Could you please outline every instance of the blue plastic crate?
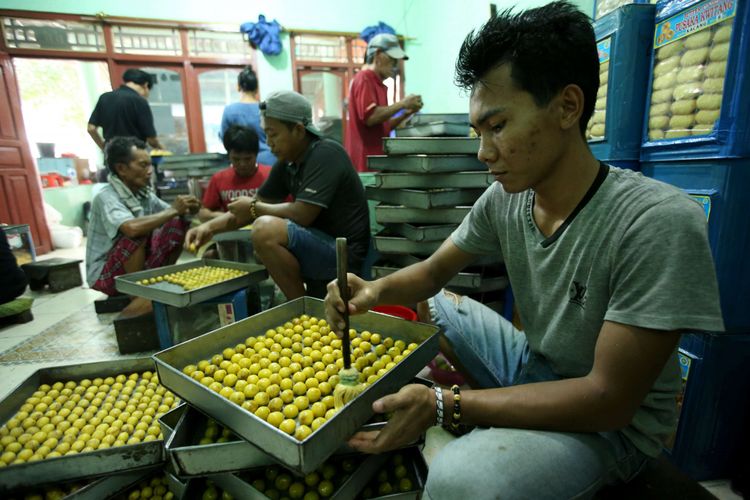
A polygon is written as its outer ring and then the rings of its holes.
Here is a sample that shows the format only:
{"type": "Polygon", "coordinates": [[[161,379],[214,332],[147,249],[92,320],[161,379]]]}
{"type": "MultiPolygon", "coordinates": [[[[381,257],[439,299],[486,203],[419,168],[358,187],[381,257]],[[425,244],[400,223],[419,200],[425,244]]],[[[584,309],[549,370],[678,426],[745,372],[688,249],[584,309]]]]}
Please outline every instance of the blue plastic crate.
{"type": "Polygon", "coordinates": [[[642,161],[657,161],[683,158],[745,157],[750,156],[750,83],[747,53],[750,48],[750,9],[746,0],[674,0],[657,3],[655,33],[644,124],[641,157],[642,161]]]}
{"type": "Polygon", "coordinates": [[[747,369],[747,360],[750,356],[750,334],[739,335],[692,333],[683,336],[678,353],[682,372],[683,392],[679,399],[681,406],[677,431],[666,451],[674,463],[695,480],[705,480],[729,477],[745,452],[743,444],[748,436],[748,419],[750,415],[750,401],[747,396],[750,391],[750,373],[747,369]]]}
{"type": "Polygon", "coordinates": [[[589,122],[586,136],[593,154],[603,160],[636,160],[640,159],[641,137],[641,127],[643,122],[644,106],[648,86],[649,62],[653,36],[655,6],[648,4],[635,4],[622,7],[595,22],[594,27],[599,52],[600,66],[600,86],[593,116],[589,122]]]}
{"type": "Polygon", "coordinates": [[[632,4],[643,4],[656,3],[649,0],[595,0],[594,15],[594,19],[597,20],[607,15],[617,9],[624,6],[632,4]]]}
{"type": "Polygon", "coordinates": [[[641,167],[644,175],[672,184],[686,191],[703,203],[708,221],[708,233],[715,264],[721,297],[722,311],[727,332],[735,333],[750,332],[750,195],[750,159],[716,159],[712,160],[688,160],[668,162],[642,162],[641,167]]]}

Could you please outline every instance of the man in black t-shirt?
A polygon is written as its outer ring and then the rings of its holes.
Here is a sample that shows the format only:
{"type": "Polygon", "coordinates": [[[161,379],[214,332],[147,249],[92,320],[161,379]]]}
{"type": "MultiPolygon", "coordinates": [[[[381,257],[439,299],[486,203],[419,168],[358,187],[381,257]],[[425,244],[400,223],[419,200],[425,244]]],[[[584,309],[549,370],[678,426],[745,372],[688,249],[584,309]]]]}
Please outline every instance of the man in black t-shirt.
{"type": "Polygon", "coordinates": [[[124,84],[115,90],[101,95],[90,117],[87,129],[89,134],[100,149],[104,150],[105,143],[114,136],[129,136],[136,137],[157,149],[163,149],[156,136],[152,112],[147,101],[151,88],[156,82],[155,76],[142,70],[130,68],[123,73],[124,84]],[[103,139],[98,130],[101,126],[103,133],[103,139]]]}
{"type": "Polygon", "coordinates": [[[279,91],[270,95],[260,106],[268,145],[278,160],[256,198],[240,197],[228,205],[229,212],[188,232],[185,247],[204,244],[216,233],[237,228],[253,222],[252,241],[256,253],[276,283],[289,300],[305,295],[304,281],[327,281],[336,278],[335,237],[346,237],[348,242],[348,259],[350,271],[358,274],[368,250],[370,233],[368,208],[363,187],[347,153],[339,143],[322,137],[320,132],[312,125],[312,107],[305,97],[295,92],[279,91]]]}

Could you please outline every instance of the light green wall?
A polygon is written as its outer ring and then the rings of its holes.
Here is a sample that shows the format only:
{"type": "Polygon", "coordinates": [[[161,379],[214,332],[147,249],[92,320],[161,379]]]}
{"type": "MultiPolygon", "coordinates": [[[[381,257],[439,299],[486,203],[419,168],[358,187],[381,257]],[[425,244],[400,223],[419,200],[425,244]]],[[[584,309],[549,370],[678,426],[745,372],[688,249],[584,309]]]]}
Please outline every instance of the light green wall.
{"type": "MultiPolygon", "coordinates": [[[[277,19],[286,29],[307,29],[337,31],[360,31],[365,27],[383,21],[395,28],[398,33],[407,37],[406,50],[410,57],[406,67],[406,92],[421,94],[425,103],[424,112],[467,112],[468,98],[460,93],[452,83],[454,62],[461,42],[469,30],[479,27],[489,16],[491,0],[340,0],[278,0],[273,2],[254,0],[133,0],[126,1],[78,0],[0,0],[0,8],[85,14],[103,13],[118,16],[236,24],[257,20],[259,14],[265,14],[268,20],[277,19]]],[[[284,51],[278,56],[268,57],[258,54],[258,72],[262,97],[273,90],[293,88],[288,34],[282,37],[284,51]]],[[[544,4],[547,0],[492,0],[499,10],[511,7],[522,9],[544,4]]],[[[573,0],[584,12],[593,13],[593,0],[573,0]]]]}

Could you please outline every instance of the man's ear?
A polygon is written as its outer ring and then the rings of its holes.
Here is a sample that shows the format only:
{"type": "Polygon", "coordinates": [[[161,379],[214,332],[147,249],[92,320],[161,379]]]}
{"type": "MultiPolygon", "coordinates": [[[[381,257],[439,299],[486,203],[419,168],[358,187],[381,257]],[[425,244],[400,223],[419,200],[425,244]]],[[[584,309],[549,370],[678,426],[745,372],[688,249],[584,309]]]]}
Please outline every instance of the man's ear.
{"type": "Polygon", "coordinates": [[[299,123],[295,123],[294,129],[295,137],[295,138],[300,139],[304,138],[307,132],[305,127],[303,124],[299,123]]]}
{"type": "Polygon", "coordinates": [[[582,115],[584,106],[584,93],[578,85],[570,84],[563,88],[559,96],[560,116],[560,124],[561,128],[566,129],[577,127],[582,115]]]}
{"type": "Polygon", "coordinates": [[[123,169],[127,168],[127,164],[123,163],[119,162],[121,163],[115,163],[114,167],[113,168],[113,173],[115,173],[120,178],[120,174],[123,169]]]}

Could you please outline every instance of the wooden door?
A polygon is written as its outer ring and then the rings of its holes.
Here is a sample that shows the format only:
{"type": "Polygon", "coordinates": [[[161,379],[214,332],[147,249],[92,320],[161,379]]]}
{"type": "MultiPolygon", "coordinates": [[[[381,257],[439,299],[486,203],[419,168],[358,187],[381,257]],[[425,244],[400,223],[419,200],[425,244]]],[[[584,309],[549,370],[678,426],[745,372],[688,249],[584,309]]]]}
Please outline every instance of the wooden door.
{"type": "Polygon", "coordinates": [[[32,158],[25,132],[14,68],[11,59],[6,53],[0,52],[0,222],[12,224],[28,224],[32,232],[36,253],[41,254],[51,251],[51,238],[44,213],[41,181],[32,158]]]}

